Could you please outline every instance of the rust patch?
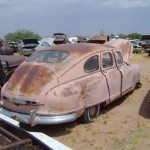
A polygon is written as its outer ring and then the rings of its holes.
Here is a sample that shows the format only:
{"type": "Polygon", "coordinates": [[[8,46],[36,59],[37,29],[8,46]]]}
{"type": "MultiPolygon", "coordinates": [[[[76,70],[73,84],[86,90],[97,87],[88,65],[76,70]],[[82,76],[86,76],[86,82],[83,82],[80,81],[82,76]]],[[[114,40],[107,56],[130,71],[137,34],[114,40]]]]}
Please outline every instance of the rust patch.
{"type": "Polygon", "coordinates": [[[70,90],[72,89],[68,87],[63,90],[65,91],[62,91],[61,96],[66,97],[73,95],[74,95],[74,92],[70,90]]]}
{"type": "Polygon", "coordinates": [[[25,93],[29,95],[33,93],[38,94],[36,93],[40,92],[40,89],[47,83],[51,76],[52,72],[51,72],[46,68],[45,67],[36,65],[37,66],[30,66],[32,67],[29,71],[27,75],[22,83],[20,87],[20,91],[23,95],[25,93]]]}
{"type": "Polygon", "coordinates": [[[21,86],[20,87],[19,91],[20,89],[21,94],[25,94],[31,95],[33,93],[37,94],[44,85],[50,80],[51,80],[52,75],[51,77],[52,72],[46,68],[42,66],[36,65],[22,65],[17,69],[10,79],[8,83],[8,90],[13,91],[11,90],[17,89],[17,86],[21,86]]]}
{"type": "Polygon", "coordinates": [[[23,80],[25,76],[29,71],[31,68],[31,66],[27,65],[23,65],[18,68],[16,70],[13,74],[9,80],[8,89],[9,91],[10,89],[10,91],[15,89],[18,84],[23,80]]]}

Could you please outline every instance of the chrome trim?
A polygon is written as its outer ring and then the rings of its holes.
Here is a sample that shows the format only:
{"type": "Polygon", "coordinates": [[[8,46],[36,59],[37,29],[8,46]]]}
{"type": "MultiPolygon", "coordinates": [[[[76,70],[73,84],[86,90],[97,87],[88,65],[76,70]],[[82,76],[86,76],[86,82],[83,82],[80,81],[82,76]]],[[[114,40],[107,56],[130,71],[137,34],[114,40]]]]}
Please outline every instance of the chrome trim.
{"type": "Polygon", "coordinates": [[[9,110],[6,109],[1,107],[0,109],[0,113],[16,120],[23,123],[30,124],[32,126],[34,126],[38,124],[59,124],[64,123],[71,122],[77,119],[77,113],[75,112],[63,114],[53,115],[38,115],[35,110],[31,110],[30,113],[31,114],[25,114],[16,112],[9,110]]]}
{"type": "Polygon", "coordinates": [[[41,104],[39,103],[41,102],[34,100],[28,100],[22,99],[18,99],[11,97],[7,97],[3,96],[2,98],[5,100],[7,100],[15,104],[22,105],[43,105],[41,104]]]}

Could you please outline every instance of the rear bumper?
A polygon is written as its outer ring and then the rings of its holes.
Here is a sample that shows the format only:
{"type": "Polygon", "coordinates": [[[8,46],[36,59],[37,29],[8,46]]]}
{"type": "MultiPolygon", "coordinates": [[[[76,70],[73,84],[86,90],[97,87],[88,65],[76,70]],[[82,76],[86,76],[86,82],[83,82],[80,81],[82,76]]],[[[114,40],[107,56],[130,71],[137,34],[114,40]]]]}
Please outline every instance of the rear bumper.
{"type": "Polygon", "coordinates": [[[52,115],[38,115],[35,110],[30,111],[30,114],[25,114],[12,111],[6,109],[1,107],[0,109],[0,113],[16,120],[23,123],[30,124],[32,126],[34,126],[38,124],[59,124],[64,123],[71,122],[77,119],[78,117],[76,113],[75,112],[71,113],[64,114],[52,115]]]}
{"type": "Polygon", "coordinates": [[[29,56],[33,54],[35,52],[31,49],[22,49],[24,50],[20,50],[19,53],[25,56],[29,56]]]}

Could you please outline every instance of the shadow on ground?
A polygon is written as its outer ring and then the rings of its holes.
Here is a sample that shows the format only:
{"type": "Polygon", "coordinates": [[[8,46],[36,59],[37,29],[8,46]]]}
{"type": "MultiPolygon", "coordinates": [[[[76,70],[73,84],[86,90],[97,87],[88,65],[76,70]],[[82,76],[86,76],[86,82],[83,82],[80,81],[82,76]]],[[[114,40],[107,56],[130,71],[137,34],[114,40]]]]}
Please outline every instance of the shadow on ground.
{"type": "Polygon", "coordinates": [[[108,112],[114,108],[122,104],[128,97],[129,96],[133,93],[131,92],[118,99],[114,101],[106,106],[101,108],[101,110],[100,114],[104,114],[108,112]]]}
{"type": "MultiPolygon", "coordinates": [[[[33,132],[41,132],[48,135],[49,136],[53,137],[57,137],[70,134],[76,126],[80,125],[81,124],[79,120],[76,120],[76,121],[68,123],[63,124],[49,125],[37,125],[34,127],[29,126],[31,125],[21,124],[20,123],[21,128],[22,128],[28,131],[33,132]]],[[[127,98],[131,93],[130,93],[126,95],[121,98],[120,98],[117,100],[116,100],[110,104],[105,107],[102,108],[100,114],[104,114],[108,112],[114,108],[122,104],[127,98]]]]}
{"type": "Polygon", "coordinates": [[[54,137],[58,137],[64,135],[70,134],[75,127],[79,124],[77,121],[75,121],[73,122],[61,124],[51,125],[37,125],[33,127],[30,127],[32,126],[26,124],[22,124],[20,125],[21,127],[22,128],[30,132],[41,132],[49,136],[54,137]]]}
{"type": "Polygon", "coordinates": [[[140,107],[139,111],[139,115],[140,115],[147,119],[150,119],[150,90],[149,90],[144,98],[144,99],[140,107]]]}

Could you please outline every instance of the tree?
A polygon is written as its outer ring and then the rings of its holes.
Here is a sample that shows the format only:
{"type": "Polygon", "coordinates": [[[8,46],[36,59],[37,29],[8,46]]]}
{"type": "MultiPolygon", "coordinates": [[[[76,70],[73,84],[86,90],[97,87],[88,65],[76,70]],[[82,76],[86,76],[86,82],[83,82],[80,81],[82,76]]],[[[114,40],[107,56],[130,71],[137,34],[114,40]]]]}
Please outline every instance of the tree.
{"type": "Polygon", "coordinates": [[[12,33],[8,33],[8,34],[4,36],[6,40],[14,41],[15,40],[22,40],[28,38],[34,38],[39,40],[41,38],[39,34],[33,32],[33,31],[21,29],[22,30],[18,30],[12,33]]]}
{"type": "Polygon", "coordinates": [[[118,34],[119,38],[127,39],[125,38],[129,37],[125,34],[119,34],[119,36],[118,34]]]}
{"type": "Polygon", "coordinates": [[[142,35],[136,32],[132,32],[134,33],[128,34],[128,38],[133,39],[139,39],[141,36],[142,35]]]}

